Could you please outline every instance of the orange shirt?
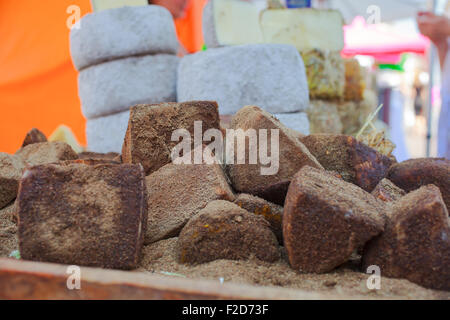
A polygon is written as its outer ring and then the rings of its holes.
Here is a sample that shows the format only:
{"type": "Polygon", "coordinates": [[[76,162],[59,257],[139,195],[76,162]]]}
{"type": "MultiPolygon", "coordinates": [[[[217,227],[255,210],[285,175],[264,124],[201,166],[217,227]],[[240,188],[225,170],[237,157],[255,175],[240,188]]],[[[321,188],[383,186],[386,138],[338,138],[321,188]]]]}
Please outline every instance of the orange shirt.
{"type": "Polygon", "coordinates": [[[202,29],[202,15],[203,9],[206,4],[209,0],[190,0],[189,4],[188,4],[185,16],[175,21],[178,37],[188,52],[192,53],[201,50],[204,43],[202,29]]]}
{"type": "MultiPolygon", "coordinates": [[[[65,124],[72,129],[81,143],[85,144],[85,120],[81,113],[77,84],[77,73],[72,64],[69,51],[69,30],[66,23],[74,12],[67,12],[68,6],[75,5],[80,7],[82,16],[91,11],[90,0],[54,0],[50,1],[34,0],[0,0],[0,152],[14,153],[20,146],[27,131],[34,127],[38,128],[49,136],[59,124],[65,124]]],[[[177,30],[180,40],[189,52],[194,52],[200,49],[203,43],[201,31],[201,11],[207,0],[191,0],[185,17],[176,21],[177,30]]]]}

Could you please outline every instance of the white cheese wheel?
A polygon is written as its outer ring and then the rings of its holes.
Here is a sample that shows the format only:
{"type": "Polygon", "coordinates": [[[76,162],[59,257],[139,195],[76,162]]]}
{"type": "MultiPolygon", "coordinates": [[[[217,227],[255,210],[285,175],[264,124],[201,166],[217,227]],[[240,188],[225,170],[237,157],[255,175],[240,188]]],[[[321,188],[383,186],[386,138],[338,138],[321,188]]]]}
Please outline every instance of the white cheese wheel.
{"type": "Polygon", "coordinates": [[[176,55],[163,54],[158,55],[151,55],[139,57],[133,57],[111,61],[90,67],[81,71],[78,78],[79,88],[79,94],[82,104],[82,110],[85,117],[90,119],[115,113],[127,110],[132,106],[138,104],[149,104],[165,102],[176,102],[176,78],[179,59],[176,55]]]}
{"type": "Polygon", "coordinates": [[[88,146],[87,148],[89,151],[103,153],[114,152],[121,153],[126,131],[128,126],[129,115],[129,111],[119,113],[108,116],[90,120],[87,120],[86,131],[88,146]]]}
{"type": "Polygon", "coordinates": [[[287,45],[263,44],[235,46],[211,49],[184,57],[181,61],[178,71],[177,93],[179,102],[198,100],[214,100],[218,102],[220,114],[233,114],[246,105],[256,105],[269,112],[274,113],[297,112],[307,110],[309,103],[309,96],[308,87],[303,60],[295,47],[287,45]]]}
{"type": "Polygon", "coordinates": [[[106,61],[129,56],[162,53],[176,54],[179,46],[172,16],[168,10],[160,6],[149,5],[136,7],[124,7],[87,14],[72,29],[70,35],[70,47],[73,63],[78,70],[106,61]]]}

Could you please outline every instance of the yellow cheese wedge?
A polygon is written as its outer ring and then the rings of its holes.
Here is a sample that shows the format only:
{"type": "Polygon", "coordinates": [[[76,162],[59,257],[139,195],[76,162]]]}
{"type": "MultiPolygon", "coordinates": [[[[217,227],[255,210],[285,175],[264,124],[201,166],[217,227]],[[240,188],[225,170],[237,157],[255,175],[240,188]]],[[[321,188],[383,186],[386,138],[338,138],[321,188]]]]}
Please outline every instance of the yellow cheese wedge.
{"type": "Polygon", "coordinates": [[[59,141],[64,142],[70,145],[75,152],[79,153],[84,151],[84,148],[80,145],[71,129],[65,125],[61,125],[57,127],[57,128],[50,136],[47,140],[51,142],[55,141],[59,141]]]}
{"type": "MultiPolygon", "coordinates": [[[[241,0],[210,0],[205,7],[203,17],[203,30],[206,45],[210,48],[224,46],[249,44],[264,43],[287,44],[295,46],[301,52],[317,49],[338,52],[342,50],[344,46],[343,18],[340,12],[336,10],[322,10],[309,8],[293,9],[267,9],[266,2],[252,2],[241,0]]],[[[269,5],[277,7],[276,2],[269,2],[269,5]]]]}

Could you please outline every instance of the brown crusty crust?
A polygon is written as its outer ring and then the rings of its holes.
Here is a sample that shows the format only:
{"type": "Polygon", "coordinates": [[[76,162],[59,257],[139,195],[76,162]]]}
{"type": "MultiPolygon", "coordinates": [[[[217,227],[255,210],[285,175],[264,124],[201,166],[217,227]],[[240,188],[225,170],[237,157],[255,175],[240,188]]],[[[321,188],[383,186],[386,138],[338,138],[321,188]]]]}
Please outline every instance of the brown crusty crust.
{"type": "Polygon", "coordinates": [[[29,166],[39,165],[52,163],[56,163],[60,161],[67,160],[73,160],[78,159],[78,154],[65,142],[56,141],[54,142],[48,142],[36,143],[28,145],[18,150],[15,155],[23,159],[24,162],[29,166]]]}
{"type": "Polygon", "coordinates": [[[142,165],[126,165],[108,164],[88,165],[76,163],[61,164],[52,164],[35,166],[26,170],[21,181],[18,198],[19,228],[18,232],[20,252],[23,259],[29,260],[119,269],[132,269],[137,266],[145,232],[147,217],[145,177],[142,165]]]}
{"type": "Polygon", "coordinates": [[[67,160],[58,162],[57,164],[61,165],[80,164],[89,165],[94,166],[92,165],[110,164],[114,165],[115,164],[120,164],[122,163],[113,160],[101,159],[79,159],[75,160],[67,160]]]}
{"type": "Polygon", "coordinates": [[[80,152],[82,153],[78,153],[78,155],[79,159],[86,160],[91,160],[89,159],[98,160],[110,160],[119,162],[121,161],[117,161],[117,160],[120,155],[120,154],[113,152],[106,153],[86,152],[80,152]]]}
{"type": "MultiPolygon", "coordinates": [[[[18,219],[17,210],[17,201],[13,201],[15,202],[12,202],[8,205],[2,209],[0,209],[0,219],[3,219],[12,223],[17,224],[18,219]]],[[[0,222],[0,228],[1,226],[1,220],[0,222]]],[[[1,240],[1,236],[0,234],[0,238],[1,240]]]]}
{"type": "Polygon", "coordinates": [[[180,263],[198,264],[220,259],[225,259],[236,260],[247,259],[253,256],[264,261],[273,262],[279,259],[280,255],[278,248],[278,243],[274,234],[270,229],[269,224],[263,217],[252,214],[236,205],[228,201],[218,200],[210,203],[188,222],[181,232],[177,244],[177,255],[180,263]]]}
{"type": "Polygon", "coordinates": [[[450,206],[450,160],[443,158],[421,158],[417,159],[412,159],[393,165],[389,170],[388,177],[394,184],[408,192],[415,190],[424,185],[433,184],[440,189],[444,202],[449,210],[450,206]]]}
{"type": "MultiPolygon", "coordinates": [[[[269,140],[267,147],[268,154],[271,154],[270,134],[272,129],[279,130],[279,169],[277,173],[273,175],[261,175],[261,167],[267,167],[267,165],[262,165],[258,159],[258,164],[250,164],[249,157],[249,139],[246,137],[245,164],[236,164],[234,159],[227,159],[227,161],[234,163],[227,166],[227,170],[234,189],[240,192],[252,194],[263,198],[276,204],[283,205],[289,183],[294,174],[301,168],[306,165],[318,168],[323,168],[320,164],[308,150],[293,133],[269,113],[255,106],[246,106],[238,111],[232,120],[231,128],[235,130],[242,129],[244,132],[250,129],[254,129],[258,135],[260,129],[266,129],[269,140]]],[[[235,142],[235,158],[237,154],[237,145],[235,142]]]]}
{"type": "Polygon", "coordinates": [[[171,162],[171,153],[172,149],[178,142],[171,141],[172,133],[178,129],[185,129],[189,131],[192,138],[194,131],[194,121],[202,121],[202,133],[211,128],[220,129],[220,123],[217,103],[210,101],[191,101],[193,102],[173,103],[164,103],[156,105],[138,105],[131,108],[128,126],[122,150],[122,159],[123,163],[142,163],[147,176],[163,166],[171,162]]]}
{"type": "Polygon", "coordinates": [[[284,206],[286,196],[290,183],[290,179],[272,184],[266,187],[265,186],[254,189],[253,194],[268,201],[272,202],[277,205],[284,206]]]}
{"type": "Polygon", "coordinates": [[[405,195],[406,195],[406,192],[402,189],[398,187],[389,180],[385,178],[385,179],[381,180],[375,188],[371,193],[374,197],[382,201],[387,202],[391,202],[399,200],[399,199],[405,195]]]}
{"type": "Polygon", "coordinates": [[[366,245],[363,256],[363,268],[373,265],[380,267],[382,276],[407,279],[422,286],[439,290],[450,290],[450,221],[447,210],[438,187],[429,184],[409,193],[393,204],[387,220],[385,231],[366,245]]]}
{"type": "Polygon", "coordinates": [[[353,183],[359,186],[367,192],[371,192],[381,180],[385,177],[390,166],[394,164],[394,161],[355,139],[354,137],[345,135],[321,134],[315,134],[304,137],[301,140],[322,165],[327,170],[335,171],[341,175],[345,181],[353,183]]]}
{"type": "Polygon", "coordinates": [[[8,205],[2,209],[0,209],[0,216],[7,217],[8,217],[10,221],[15,223],[16,225],[18,221],[17,202],[17,200],[13,201],[15,202],[12,202],[8,205]]]}
{"type": "Polygon", "coordinates": [[[22,144],[22,147],[24,147],[30,144],[45,142],[47,142],[47,138],[44,133],[42,133],[39,129],[35,128],[32,128],[26,135],[22,144]]]}
{"type": "Polygon", "coordinates": [[[236,198],[234,202],[235,204],[251,213],[262,216],[270,223],[270,227],[276,236],[280,244],[284,243],[283,242],[282,231],[282,225],[283,207],[274,203],[272,203],[261,198],[248,194],[239,194],[236,198]]]}
{"type": "Polygon", "coordinates": [[[187,221],[196,214],[210,202],[214,200],[224,200],[233,201],[235,197],[226,179],[220,164],[201,164],[197,165],[183,164],[175,164],[171,163],[166,165],[147,177],[146,181],[148,192],[148,227],[145,239],[145,244],[149,244],[159,240],[177,236],[187,221]]]}
{"type": "Polygon", "coordinates": [[[19,157],[5,153],[0,153],[0,210],[12,202],[16,198],[18,190],[19,184],[22,174],[22,172],[26,165],[19,157]]]}
{"type": "Polygon", "coordinates": [[[283,216],[283,229],[284,243],[292,268],[301,272],[322,273],[328,272],[349,260],[352,253],[363,246],[370,239],[382,232],[385,218],[383,208],[374,197],[360,188],[335,177],[332,173],[306,166],[297,173],[291,182],[286,199],[283,216]]]}

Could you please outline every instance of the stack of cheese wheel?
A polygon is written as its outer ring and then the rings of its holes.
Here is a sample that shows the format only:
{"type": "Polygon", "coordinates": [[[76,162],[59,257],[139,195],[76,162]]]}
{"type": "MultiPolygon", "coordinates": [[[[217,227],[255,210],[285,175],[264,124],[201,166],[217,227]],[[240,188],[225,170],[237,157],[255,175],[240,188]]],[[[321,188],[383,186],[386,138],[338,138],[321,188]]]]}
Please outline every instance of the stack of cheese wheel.
{"type": "Polygon", "coordinates": [[[87,120],[87,137],[89,150],[97,152],[120,152],[128,123],[130,107],[137,104],[149,104],[176,101],[176,78],[179,59],[176,55],[179,46],[172,17],[169,11],[160,6],[150,5],[141,7],[125,7],[103,11],[86,15],[71,31],[70,39],[72,60],[79,73],[78,84],[83,113],[87,120]]]}

